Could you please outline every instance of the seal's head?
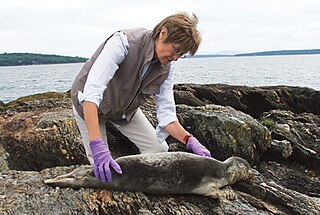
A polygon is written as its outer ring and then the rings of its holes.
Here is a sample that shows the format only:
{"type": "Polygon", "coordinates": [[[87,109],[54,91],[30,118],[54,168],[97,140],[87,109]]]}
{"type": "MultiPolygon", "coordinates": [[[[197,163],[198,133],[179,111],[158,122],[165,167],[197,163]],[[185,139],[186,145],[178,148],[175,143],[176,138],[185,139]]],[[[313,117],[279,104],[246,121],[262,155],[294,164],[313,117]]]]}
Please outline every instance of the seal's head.
{"type": "Polygon", "coordinates": [[[227,169],[228,181],[232,184],[238,181],[244,180],[248,180],[253,178],[254,177],[254,173],[249,163],[245,160],[239,157],[231,157],[226,160],[223,162],[227,164],[227,169]]]}

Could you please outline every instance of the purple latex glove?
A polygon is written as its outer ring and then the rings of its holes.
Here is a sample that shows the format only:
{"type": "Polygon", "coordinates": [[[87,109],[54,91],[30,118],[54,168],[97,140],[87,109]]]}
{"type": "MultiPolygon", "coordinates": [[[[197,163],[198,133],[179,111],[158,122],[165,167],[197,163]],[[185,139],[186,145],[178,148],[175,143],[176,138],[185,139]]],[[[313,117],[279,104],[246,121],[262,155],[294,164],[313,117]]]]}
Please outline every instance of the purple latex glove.
{"type": "Polygon", "coordinates": [[[94,163],[94,173],[96,178],[101,179],[104,184],[107,180],[110,184],[112,181],[112,176],[110,168],[110,165],[118,174],[122,174],[122,171],[119,165],[112,157],[110,152],[105,143],[103,139],[99,138],[101,139],[97,139],[90,142],[90,147],[92,151],[94,163]]]}
{"type": "Polygon", "coordinates": [[[205,147],[194,137],[189,137],[186,145],[186,149],[191,149],[195,154],[206,157],[211,157],[211,154],[209,150],[205,147]]]}

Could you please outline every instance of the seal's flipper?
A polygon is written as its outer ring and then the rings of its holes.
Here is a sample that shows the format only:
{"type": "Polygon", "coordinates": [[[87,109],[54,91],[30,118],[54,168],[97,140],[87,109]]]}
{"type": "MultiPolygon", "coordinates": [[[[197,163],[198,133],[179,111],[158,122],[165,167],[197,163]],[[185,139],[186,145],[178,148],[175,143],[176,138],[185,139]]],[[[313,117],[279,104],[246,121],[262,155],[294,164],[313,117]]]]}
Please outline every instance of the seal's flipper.
{"type": "Polygon", "coordinates": [[[233,190],[229,189],[225,189],[221,190],[217,189],[211,189],[211,191],[203,196],[208,196],[212,198],[217,199],[224,198],[230,200],[235,200],[237,198],[237,194],[233,190]]]}
{"type": "Polygon", "coordinates": [[[48,179],[43,182],[51,186],[55,186],[68,187],[74,183],[74,181],[82,178],[88,176],[90,177],[91,175],[93,178],[93,167],[88,165],[83,165],[85,166],[81,166],[75,169],[69,173],[59,176],[56,177],[52,179],[48,179]]]}
{"type": "Polygon", "coordinates": [[[209,192],[203,195],[206,196],[210,197],[214,199],[219,199],[219,194],[220,190],[218,189],[211,189],[210,192],[209,192]]]}
{"type": "Polygon", "coordinates": [[[233,200],[237,199],[237,195],[236,192],[230,189],[226,189],[224,190],[220,190],[219,194],[218,194],[220,198],[225,198],[229,200],[233,200]]]}

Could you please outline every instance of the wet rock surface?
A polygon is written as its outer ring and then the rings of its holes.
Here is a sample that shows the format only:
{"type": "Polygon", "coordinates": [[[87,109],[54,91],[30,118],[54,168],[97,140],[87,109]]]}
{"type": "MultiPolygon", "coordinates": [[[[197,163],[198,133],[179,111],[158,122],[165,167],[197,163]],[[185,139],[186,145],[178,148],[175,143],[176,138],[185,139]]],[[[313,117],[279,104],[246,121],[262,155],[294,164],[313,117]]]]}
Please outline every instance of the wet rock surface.
{"type": "MultiPolygon", "coordinates": [[[[72,113],[71,102],[68,94],[46,93],[22,98],[8,104],[2,104],[0,111],[0,188],[0,214],[160,214],[320,214],[320,182],[319,153],[320,145],[319,92],[308,88],[286,87],[244,87],[221,85],[204,85],[182,84],[175,86],[175,96],[177,103],[177,115],[184,127],[196,136],[211,152],[214,157],[221,160],[233,155],[244,157],[257,171],[255,180],[238,183],[228,188],[237,191],[238,199],[234,201],[223,199],[218,200],[194,195],[170,195],[166,196],[146,194],[137,192],[126,192],[86,189],[54,188],[45,185],[43,181],[71,171],[80,165],[88,163],[72,113]]],[[[110,124],[107,124],[108,141],[114,157],[138,153],[138,149],[110,124]]],[[[156,121],[153,97],[141,108],[154,126],[156,121]]],[[[170,151],[185,151],[184,146],[171,138],[168,139],[170,151]]]]}
{"type": "Polygon", "coordinates": [[[320,92],[309,88],[281,86],[261,87],[232,86],[219,84],[217,85],[210,84],[206,85],[192,84],[179,84],[174,86],[175,92],[176,104],[184,104],[192,106],[196,106],[213,103],[214,104],[226,106],[230,106],[234,108],[250,115],[255,118],[259,117],[262,113],[275,109],[284,110],[288,110],[294,113],[300,113],[307,112],[320,115],[320,92]]]}
{"type": "Polygon", "coordinates": [[[178,105],[177,110],[179,119],[190,131],[195,136],[214,154],[212,155],[220,160],[224,160],[231,156],[239,156],[245,159],[252,165],[258,163],[260,159],[260,155],[270,147],[271,143],[271,135],[268,129],[252,117],[230,107],[218,106],[213,104],[204,106],[194,107],[178,105]]]}

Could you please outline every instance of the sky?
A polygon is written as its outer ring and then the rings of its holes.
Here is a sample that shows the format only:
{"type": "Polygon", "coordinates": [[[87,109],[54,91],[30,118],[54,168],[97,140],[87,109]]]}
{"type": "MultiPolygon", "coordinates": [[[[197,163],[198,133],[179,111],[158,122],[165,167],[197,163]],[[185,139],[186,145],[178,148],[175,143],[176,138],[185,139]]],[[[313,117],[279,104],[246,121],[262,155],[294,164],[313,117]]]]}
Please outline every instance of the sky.
{"type": "Polygon", "coordinates": [[[202,42],[196,54],[231,54],[277,50],[320,49],[320,0],[183,0],[163,0],[159,1],[153,0],[0,0],[0,53],[26,52],[31,53],[52,54],[72,56],[90,57],[100,44],[112,33],[118,30],[135,27],[142,27],[151,29],[165,17],[181,11],[196,14],[199,18],[198,28],[202,36],[202,42]]]}

